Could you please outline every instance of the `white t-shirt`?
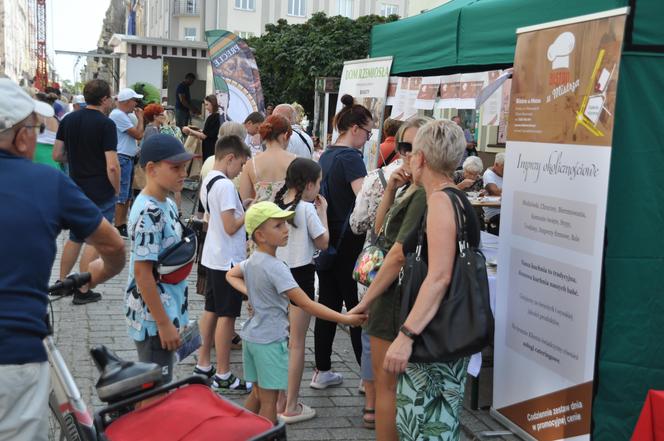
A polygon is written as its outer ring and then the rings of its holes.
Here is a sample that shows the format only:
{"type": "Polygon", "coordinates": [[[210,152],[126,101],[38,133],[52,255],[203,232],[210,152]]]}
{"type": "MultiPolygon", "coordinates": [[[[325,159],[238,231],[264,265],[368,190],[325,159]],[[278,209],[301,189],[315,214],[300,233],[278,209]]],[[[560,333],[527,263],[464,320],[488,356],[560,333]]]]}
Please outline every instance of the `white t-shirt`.
{"type": "Polygon", "coordinates": [[[294,124],[292,127],[293,132],[291,136],[289,141],[289,145],[287,150],[292,153],[299,157],[310,159],[312,158],[313,150],[313,141],[309,135],[303,131],[300,126],[294,124]]]}
{"type": "Polygon", "coordinates": [[[317,251],[313,241],[327,231],[321,221],[316,211],[314,204],[310,202],[300,201],[295,210],[294,222],[297,227],[289,224],[289,238],[287,246],[278,248],[276,253],[276,257],[285,262],[291,268],[298,268],[312,263],[314,254],[317,251]]]}
{"type": "Polygon", "coordinates": [[[244,225],[237,230],[234,234],[229,236],[225,231],[221,215],[223,211],[234,210],[234,217],[238,220],[245,212],[238,194],[232,181],[221,172],[217,170],[212,170],[203,181],[200,191],[201,204],[207,209],[209,203],[210,214],[207,234],[203,250],[201,262],[207,268],[215,270],[227,271],[242,261],[246,259],[246,234],[244,225]],[[217,176],[224,176],[213,184],[209,196],[207,192],[207,184],[217,176]]]}
{"type": "MultiPolygon", "coordinates": [[[[483,174],[483,181],[485,188],[490,184],[494,184],[500,189],[502,189],[503,183],[503,177],[499,176],[489,167],[483,174]]],[[[490,219],[494,216],[500,214],[500,208],[490,207],[483,207],[484,212],[486,220],[490,219]]]]}
{"type": "Polygon", "coordinates": [[[127,130],[135,127],[128,114],[116,108],[112,110],[109,116],[111,120],[115,123],[116,127],[118,141],[117,146],[117,153],[133,157],[137,154],[137,140],[127,133],[127,130]]]}

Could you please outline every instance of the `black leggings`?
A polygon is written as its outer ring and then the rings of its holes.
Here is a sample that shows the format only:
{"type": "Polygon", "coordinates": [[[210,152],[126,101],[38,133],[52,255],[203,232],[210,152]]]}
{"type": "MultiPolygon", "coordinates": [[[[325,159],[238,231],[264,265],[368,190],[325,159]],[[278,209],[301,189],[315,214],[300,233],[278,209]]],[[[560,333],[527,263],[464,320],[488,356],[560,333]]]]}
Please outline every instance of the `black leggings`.
{"type": "MultiPolygon", "coordinates": [[[[334,265],[329,270],[317,272],[319,280],[319,302],[333,310],[340,312],[344,303],[348,311],[358,304],[357,282],[352,278],[353,269],[357,258],[363,247],[364,238],[348,232],[340,245],[334,265]]],[[[316,318],[314,334],[316,368],[321,371],[331,370],[331,359],[332,347],[336,332],[337,323],[316,318]]],[[[360,327],[352,327],[350,331],[351,340],[357,363],[361,364],[362,347],[360,327]]]]}

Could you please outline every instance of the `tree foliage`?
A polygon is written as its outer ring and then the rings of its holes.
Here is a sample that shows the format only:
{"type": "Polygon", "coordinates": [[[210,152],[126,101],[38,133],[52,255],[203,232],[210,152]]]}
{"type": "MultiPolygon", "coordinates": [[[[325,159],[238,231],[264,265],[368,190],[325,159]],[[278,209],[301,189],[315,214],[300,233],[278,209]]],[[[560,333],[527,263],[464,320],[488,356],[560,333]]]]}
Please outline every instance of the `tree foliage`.
{"type": "Polygon", "coordinates": [[[276,104],[297,102],[303,105],[308,116],[313,114],[315,77],[340,77],[344,61],[368,57],[370,42],[371,26],[397,20],[398,16],[385,17],[374,15],[364,16],[354,20],[340,16],[329,17],[323,12],[314,14],[305,24],[290,25],[283,18],[275,24],[266,25],[266,31],[262,36],[250,38],[246,41],[255,51],[255,56],[259,69],[266,103],[276,104]]]}

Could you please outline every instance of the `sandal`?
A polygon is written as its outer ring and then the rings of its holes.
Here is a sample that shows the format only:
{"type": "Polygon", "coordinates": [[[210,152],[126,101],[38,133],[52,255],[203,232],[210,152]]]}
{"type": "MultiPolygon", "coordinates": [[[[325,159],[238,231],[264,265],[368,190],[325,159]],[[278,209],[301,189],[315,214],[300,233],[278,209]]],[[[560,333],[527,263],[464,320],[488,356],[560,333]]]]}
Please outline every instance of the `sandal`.
{"type": "Polygon", "coordinates": [[[235,334],[232,340],[231,341],[231,349],[242,349],[242,340],[240,336],[241,335],[235,334]]]}
{"type": "Polygon", "coordinates": [[[310,407],[302,403],[298,403],[298,407],[302,408],[301,409],[301,413],[295,415],[291,415],[279,414],[278,418],[287,424],[292,424],[312,419],[316,416],[316,411],[310,407]]]}
{"type": "Polygon", "coordinates": [[[363,419],[362,417],[364,427],[368,429],[374,430],[375,428],[375,409],[371,409],[365,408],[363,410],[363,419]]]}

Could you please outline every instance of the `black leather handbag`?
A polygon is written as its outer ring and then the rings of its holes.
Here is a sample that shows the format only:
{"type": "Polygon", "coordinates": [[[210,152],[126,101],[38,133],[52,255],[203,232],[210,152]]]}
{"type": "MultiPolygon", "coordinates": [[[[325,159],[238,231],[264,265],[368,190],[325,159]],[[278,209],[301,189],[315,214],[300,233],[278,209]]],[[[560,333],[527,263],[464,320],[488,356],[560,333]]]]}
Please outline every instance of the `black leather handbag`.
{"type": "MultiPolygon", "coordinates": [[[[457,250],[450,284],[436,314],[420,335],[415,338],[410,362],[425,363],[452,361],[479,352],[493,341],[494,329],[494,318],[491,310],[485,258],[479,248],[479,224],[476,220],[469,222],[469,218],[476,215],[465,194],[456,189],[447,188],[442,190],[450,197],[455,214],[457,250]],[[468,232],[471,224],[477,231],[468,232]],[[469,243],[469,237],[474,237],[474,243],[469,243]]],[[[418,242],[415,252],[408,254],[400,278],[400,284],[402,296],[401,311],[401,323],[405,321],[417,298],[421,286],[427,274],[428,266],[422,251],[425,239],[426,217],[425,213],[418,235],[418,242]]]]}

